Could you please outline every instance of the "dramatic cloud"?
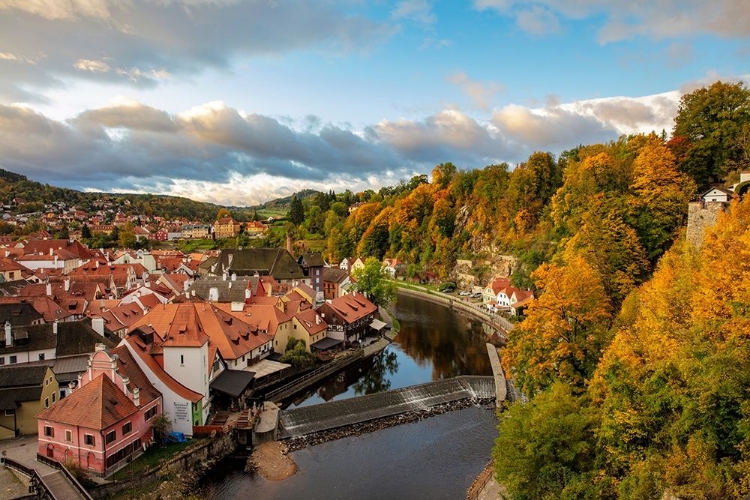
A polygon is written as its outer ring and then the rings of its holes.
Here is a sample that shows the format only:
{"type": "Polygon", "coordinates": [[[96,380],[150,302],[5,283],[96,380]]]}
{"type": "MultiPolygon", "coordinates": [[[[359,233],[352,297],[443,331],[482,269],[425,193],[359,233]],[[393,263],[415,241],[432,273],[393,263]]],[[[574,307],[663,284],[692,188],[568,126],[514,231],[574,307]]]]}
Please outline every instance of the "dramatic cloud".
{"type": "Polygon", "coordinates": [[[495,95],[506,90],[503,85],[493,82],[483,82],[472,80],[463,72],[451,74],[447,79],[449,83],[459,86],[462,90],[471,100],[476,107],[482,110],[487,110],[490,106],[491,102],[495,95]]]}
{"type": "MultiPolygon", "coordinates": [[[[27,101],[40,97],[46,88],[63,85],[67,78],[84,78],[99,82],[118,82],[150,87],[173,75],[196,74],[208,68],[227,70],[239,59],[261,55],[279,55],[300,49],[331,53],[365,50],[384,41],[395,32],[396,27],[347,13],[337,3],[306,0],[287,2],[243,0],[0,0],[0,40],[4,57],[0,57],[0,100],[27,101]]],[[[420,15],[416,9],[411,15],[420,15]]]]}
{"type": "Polygon", "coordinates": [[[551,95],[544,106],[536,109],[512,104],[495,110],[485,122],[452,107],[421,119],[384,120],[358,131],[345,126],[322,122],[316,115],[299,120],[281,119],[234,109],[221,102],[210,102],[174,115],[133,100],[119,99],[106,106],[85,111],[66,121],[54,120],[27,107],[0,105],[0,167],[47,183],[80,189],[169,193],[226,204],[254,204],[307,187],[328,190],[379,188],[420,173],[429,173],[436,163],[450,161],[462,168],[479,168],[499,161],[522,162],[536,149],[556,153],[577,145],[613,140],[623,134],[670,130],[681,93],[675,92],[637,98],[621,97],[566,103],[551,95]]]}
{"type": "Polygon", "coordinates": [[[452,109],[446,109],[421,121],[404,120],[392,121],[382,121],[367,131],[369,137],[387,143],[404,157],[414,162],[433,165],[441,162],[450,161],[460,165],[481,166],[508,155],[503,139],[492,134],[488,128],[462,112],[452,109]]]}
{"type": "Polygon", "coordinates": [[[723,37],[746,38],[750,35],[750,11],[745,2],[737,0],[716,0],[708,3],[703,0],[654,0],[650,2],[635,2],[627,0],[537,0],[530,2],[523,0],[473,0],[474,8],[478,10],[493,10],[503,15],[514,16],[520,28],[537,35],[539,31],[555,25],[558,16],[574,20],[600,16],[606,20],[599,32],[599,42],[606,43],[631,39],[638,36],[645,36],[657,39],[671,38],[701,34],[711,34],[723,37]]]}

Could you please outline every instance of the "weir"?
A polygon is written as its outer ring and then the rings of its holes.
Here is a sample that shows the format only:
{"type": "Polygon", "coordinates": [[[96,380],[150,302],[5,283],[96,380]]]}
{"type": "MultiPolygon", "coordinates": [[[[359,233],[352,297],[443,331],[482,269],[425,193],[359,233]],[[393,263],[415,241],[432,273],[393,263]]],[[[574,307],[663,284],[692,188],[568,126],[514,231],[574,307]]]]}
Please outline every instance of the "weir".
{"type": "Polygon", "coordinates": [[[280,411],[280,439],[296,438],[323,431],[327,431],[420,410],[426,410],[441,405],[466,400],[491,400],[495,398],[495,379],[491,376],[461,376],[399,389],[305,407],[280,411]]]}

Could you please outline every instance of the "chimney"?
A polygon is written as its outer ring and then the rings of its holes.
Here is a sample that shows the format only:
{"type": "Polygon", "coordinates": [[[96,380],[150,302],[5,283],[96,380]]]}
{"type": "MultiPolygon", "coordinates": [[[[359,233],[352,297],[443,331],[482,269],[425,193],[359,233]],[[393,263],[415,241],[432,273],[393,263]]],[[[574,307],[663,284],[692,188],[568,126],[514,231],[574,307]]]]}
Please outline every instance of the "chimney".
{"type": "Polygon", "coordinates": [[[232,284],[231,280],[228,284],[228,289],[231,289],[232,288],[232,284]]]}
{"type": "Polygon", "coordinates": [[[138,387],[134,387],[133,390],[133,402],[136,407],[140,407],[140,390],[138,387]]]}
{"type": "Polygon", "coordinates": [[[248,288],[246,289],[245,290],[245,299],[246,301],[250,299],[251,299],[251,295],[252,293],[250,289],[248,288]]]}
{"type": "Polygon", "coordinates": [[[99,316],[100,317],[93,317],[91,321],[92,325],[91,324],[93,330],[94,329],[100,336],[104,337],[104,321],[103,317],[99,316]]]}
{"type": "Polygon", "coordinates": [[[225,281],[227,280],[227,274],[225,271],[222,275],[222,280],[225,281]]]}
{"type": "Polygon", "coordinates": [[[196,296],[196,293],[194,289],[191,292],[191,296],[194,297],[196,296]]]}
{"type": "Polygon", "coordinates": [[[289,253],[293,255],[292,247],[293,247],[292,237],[290,233],[287,233],[286,249],[289,253]]]}
{"type": "Polygon", "coordinates": [[[52,256],[54,255],[54,250],[55,249],[51,248],[49,250],[49,255],[52,256]]]}
{"type": "Polygon", "coordinates": [[[64,280],[64,290],[65,292],[69,292],[70,288],[70,279],[68,278],[64,280]]]}
{"type": "MultiPolygon", "coordinates": [[[[76,387],[76,383],[73,381],[72,381],[68,384],[68,389],[71,394],[75,389],[76,387]]],[[[80,383],[80,379],[81,375],[79,373],[79,385],[80,383]]]]}
{"type": "Polygon", "coordinates": [[[46,286],[46,294],[47,296],[51,296],[52,294],[52,288],[50,283],[47,283],[46,286]]]}
{"type": "Polygon", "coordinates": [[[130,377],[124,376],[122,378],[123,387],[123,391],[126,396],[128,394],[128,390],[129,378],[130,377]]]}
{"type": "Polygon", "coordinates": [[[237,277],[236,273],[232,273],[231,277],[231,281],[236,281],[237,277]]]}
{"type": "Polygon", "coordinates": [[[319,325],[320,323],[320,315],[319,317],[316,313],[315,321],[316,325],[319,325]]]}
{"type": "Polygon", "coordinates": [[[58,321],[59,320],[55,319],[52,326],[52,330],[54,335],[57,335],[58,333],[58,321]]]}
{"type": "Polygon", "coordinates": [[[5,326],[5,346],[8,347],[12,346],[13,342],[11,330],[11,325],[9,321],[6,321],[5,326]]]}
{"type": "Polygon", "coordinates": [[[98,269],[99,267],[99,262],[97,259],[95,262],[95,268],[98,269]]]}

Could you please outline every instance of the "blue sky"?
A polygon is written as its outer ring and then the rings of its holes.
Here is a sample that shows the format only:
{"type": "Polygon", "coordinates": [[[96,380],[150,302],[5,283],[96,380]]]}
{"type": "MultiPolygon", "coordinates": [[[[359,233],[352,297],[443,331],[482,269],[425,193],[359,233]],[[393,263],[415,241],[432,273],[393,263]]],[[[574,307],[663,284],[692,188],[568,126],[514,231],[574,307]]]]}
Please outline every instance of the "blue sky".
{"type": "Polygon", "coordinates": [[[681,94],[719,79],[739,81],[750,73],[750,12],[746,0],[654,0],[646,3],[614,0],[332,1],[236,0],[0,0],[0,166],[47,183],[81,189],[165,193],[228,204],[254,204],[307,187],[333,190],[376,188],[431,171],[438,162],[451,161],[461,168],[478,168],[503,160],[515,165],[537,149],[558,153],[577,144],[611,140],[624,133],[670,130],[681,94]]]}

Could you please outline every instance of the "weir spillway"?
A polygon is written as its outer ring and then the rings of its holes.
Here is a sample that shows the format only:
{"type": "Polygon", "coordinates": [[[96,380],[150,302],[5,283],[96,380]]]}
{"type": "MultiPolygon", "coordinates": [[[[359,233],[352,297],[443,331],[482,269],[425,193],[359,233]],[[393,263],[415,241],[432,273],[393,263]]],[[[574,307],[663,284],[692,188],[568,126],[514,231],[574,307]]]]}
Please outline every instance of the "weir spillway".
{"type": "Polygon", "coordinates": [[[280,439],[296,438],[319,432],[332,430],[416,411],[427,410],[442,405],[465,400],[491,400],[496,397],[495,378],[491,376],[460,376],[389,391],[299,408],[280,411],[280,430],[279,435],[280,439]]]}

